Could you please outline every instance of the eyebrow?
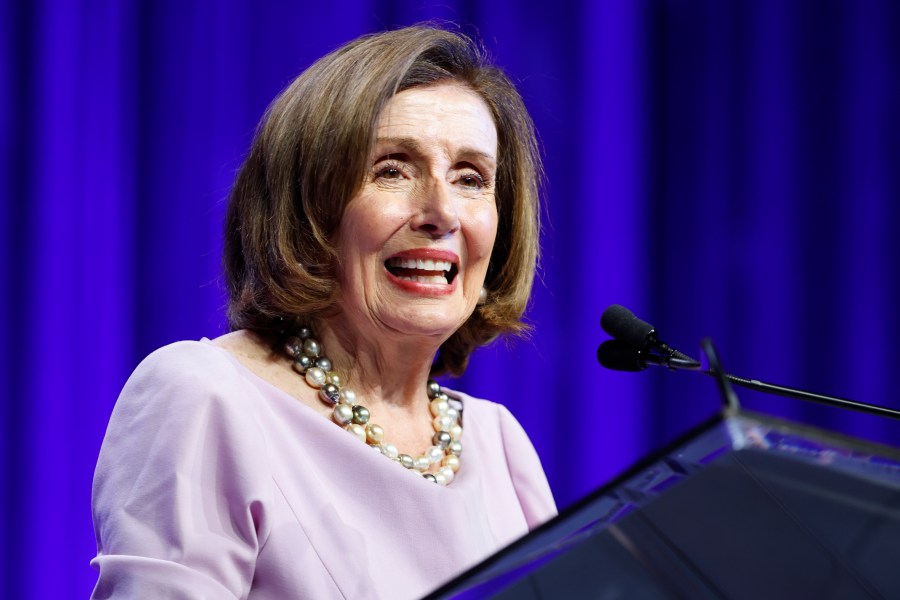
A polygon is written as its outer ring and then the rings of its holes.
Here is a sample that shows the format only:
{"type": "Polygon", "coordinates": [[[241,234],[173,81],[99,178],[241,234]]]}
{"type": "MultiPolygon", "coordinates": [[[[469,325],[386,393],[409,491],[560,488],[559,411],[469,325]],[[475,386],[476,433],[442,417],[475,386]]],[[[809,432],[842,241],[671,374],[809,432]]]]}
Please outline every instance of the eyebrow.
{"type": "MultiPolygon", "coordinates": [[[[420,156],[425,154],[422,146],[417,139],[409,137],[378,137],[375,141],[376,146],[381,145],[398,147],[420,156]]],[[[491,154],[475,148],[469,147],[464,147],[460,149],[459,154],[465,158],[480,158],[489,161],[492,165],[496,165],[496,157],[491,154]]]]}

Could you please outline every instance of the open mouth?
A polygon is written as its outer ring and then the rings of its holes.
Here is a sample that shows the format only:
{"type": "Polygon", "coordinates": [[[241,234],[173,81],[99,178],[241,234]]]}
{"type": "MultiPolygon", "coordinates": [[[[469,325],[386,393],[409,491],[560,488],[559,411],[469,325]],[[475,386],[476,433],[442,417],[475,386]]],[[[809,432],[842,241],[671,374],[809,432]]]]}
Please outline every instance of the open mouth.
{"type": "Polygon", "coordinates": [[[406,258],[392,257],[385,262],[386,269],[398,279],[427,284],[451,284],[458,271],[457,265],[449,261],[439,260],[406,258]]]}

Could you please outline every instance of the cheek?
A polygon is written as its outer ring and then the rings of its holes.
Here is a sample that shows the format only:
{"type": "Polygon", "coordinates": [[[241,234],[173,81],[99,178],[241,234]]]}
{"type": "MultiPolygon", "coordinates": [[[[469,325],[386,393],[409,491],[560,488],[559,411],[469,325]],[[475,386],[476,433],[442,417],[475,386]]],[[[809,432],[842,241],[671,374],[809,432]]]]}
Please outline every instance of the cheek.
{"type": "Polygon", "coordinates": [[[345,259],[358,259],[379,251],[402,223],[404,217],[390,203],[378,202],[376,198],[363,197],[355,200],[347,207],[339,229],[339,251],[345,259]]]}
{"type": "Polygon", "coordinates": [[[498,219],[496,208],[493,204],[490,208],[483,207],[479,210],[475,211],[470,220],[470,234],[469,238],[470,250],[473,259],[489,259],[497,233],[498,219]]]}

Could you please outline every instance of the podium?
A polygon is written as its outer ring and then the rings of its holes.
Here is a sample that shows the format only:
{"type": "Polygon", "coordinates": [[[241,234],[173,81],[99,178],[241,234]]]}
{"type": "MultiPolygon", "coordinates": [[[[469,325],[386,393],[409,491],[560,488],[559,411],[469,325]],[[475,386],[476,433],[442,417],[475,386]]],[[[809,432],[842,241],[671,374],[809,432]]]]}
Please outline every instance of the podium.
{"type": "Polygon", "coordinates": [[[727,401],[721,413],[649,457],[537,529],[431,594],[430,599],[461,598],[536,599],[659,599],[900,598],[900,450],[740,409],[732,390],[722,388],[727,401]]]}

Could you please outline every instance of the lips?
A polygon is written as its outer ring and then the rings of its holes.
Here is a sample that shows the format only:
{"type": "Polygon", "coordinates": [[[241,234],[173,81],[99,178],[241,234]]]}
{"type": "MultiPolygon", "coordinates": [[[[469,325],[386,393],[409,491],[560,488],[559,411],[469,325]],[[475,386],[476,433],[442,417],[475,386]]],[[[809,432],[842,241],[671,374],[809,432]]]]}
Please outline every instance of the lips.
{"type": "Polygon", "coordinates": [[[407,253],[394,256],[385,261],[385,267],[393,276],[402,281],[407,281],[416,283],[438,285],[448,285],[452,283],[458,272],[458,267],[455,258],[449,253],[434,251],[421,251],[416,253],[407,253]]]}

